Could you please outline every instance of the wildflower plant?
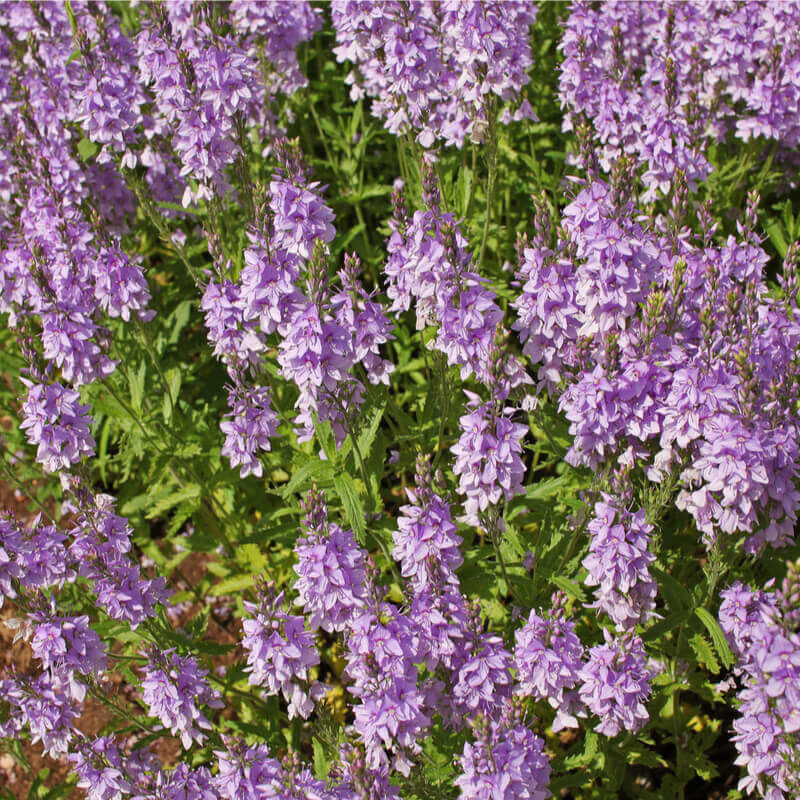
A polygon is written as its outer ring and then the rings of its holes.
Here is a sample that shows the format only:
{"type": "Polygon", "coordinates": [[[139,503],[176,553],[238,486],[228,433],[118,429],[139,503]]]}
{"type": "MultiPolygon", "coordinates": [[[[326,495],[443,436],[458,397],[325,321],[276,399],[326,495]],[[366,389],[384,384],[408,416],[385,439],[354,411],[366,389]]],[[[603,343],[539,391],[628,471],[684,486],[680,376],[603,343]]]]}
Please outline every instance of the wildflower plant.
{"type": "Polygon", "coordinates": [[[800,201],[796,178],[800,137],[800,6],[795,2],[577,3],[332,0],[116,3],[61,0],[0,5],[0,490],[0,632],[9,652],[0,672],[0,797],[84,795],[91,800],[510,800],[719,797],[788,800],[800,794],[800,556],[795,531],[800,500],[800,201]],[[58,772],[33,774],[42,754],[58,772]]]}

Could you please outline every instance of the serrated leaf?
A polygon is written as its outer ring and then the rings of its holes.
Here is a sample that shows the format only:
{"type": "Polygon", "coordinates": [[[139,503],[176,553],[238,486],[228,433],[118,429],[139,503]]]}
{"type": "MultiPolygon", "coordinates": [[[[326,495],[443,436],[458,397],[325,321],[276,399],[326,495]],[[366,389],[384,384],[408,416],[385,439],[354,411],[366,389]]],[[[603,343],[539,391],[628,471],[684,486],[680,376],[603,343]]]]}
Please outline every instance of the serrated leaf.
{"type": "Polygon", "coordinates": [[[715,675],[719,673],[720,667],[711,645],[701,634],[695,633],[689,639],[689,643],[698,659],[702,663],[715,675]]]}
{"type": "Polygon", "coordinates": [[[386,400],[384,397],[379,405],[375,406],[372,411],[369,422],[365,428],[359,433],[358,440],[359,449],[364,460],[368,460],[373,445],[386,407],[386,400]]]}
{"type": "Polygon", "coordinates": [[[323,780],[327,779],[330,773],[330,761],[326,755],[324,746],[315,738],[313,740],[313,764],[315,777],[319,780],[323,780]]]}
{"type": "Polygon", "coordinates": [[[569,579],[562,575],[555,575],[550,577],[550,581],[572,598],[577,600],[582,604],[586,602],[586,595],[582,587],[576,582],[569,579]]]}
{"type": "Polygon", "coordinates": [[[651,626],[642,635],[644,642],[656,641],[668,633],[686,623],[691,613],[685,609],[679,609],[651,626]]]}
{"type": "Polygon", "coordinates": [[[171,422],[173,407],[172,401],[169,393],[165,392],[162,398],[162,414],[164,423],[168,425],[171,422]]]}
{"type": "Polygon", "coordinates": [[[329,484],[333,479],[333,469],[330,462],[317,458],[311,458],[302,465],[292,476],[281,492],[283,498],[287,499],[299,490],[311,483],[320,483],[329,484]]]}
{"type": "Polygon", "coordinates": [[[781,225],[776,220],[770,220],[765,227],[767,233],[771,241],[782,258],[784,258],[788,250],[788,244],[781,225]]]}
{"type": "Polygon", "coordinates": [[[584,741],[584,749],[580,752],[569,755],[564,758],[564,766],[567,770],[571,770],[588,766],[594,762],[598,751],[598,735],[592,731],[587,731],[584,741]]]}
{"type": "Polygon", "coordinates": [[[341,500],[345,515],[359,542],[364,543],[366,530],[365,523],[364,507],[352,477],[348,473],[344,472],[333,476],[333,481],[336,492],[341,500]]]}
{"type": "Polygon", "coordinates": [[[167,527],[166,532],[167,536],[170,537],[177,533],[182,528],[184,524],[197,510],[201,506],[200,497],[191,498],[179,504],[172,516],[167,527]]]}
{"type": "Polygon", "coordinates": [[[137,413],[141,413],[145,386],[146,364],[143,360],[136,370],[129,370],[127,375],[131,399],[131,404],[137,413]]]}
{"type": "Polygon", "coordinates": [[[268,562],[267,558],[257,544],[251,543],[247,543],[236,546],[236,562],[244,569],[249,570],[251,575],[255,575],[262,571],[268,562]]]}
{"type": "Polygon", "coordinates": [[[695,613],[708,631],[711,637],[718,655],[726,669],[728,669],[733,666],[735,659],[731,651],[724,634],[717,621],[707,609],[701,607],[696,609],[695,613]]]}
{"type": "Polygon", "coordinates": [[[687,609],[691,609],[693,602],[692,598],[687,588],[668,573],[654,566],[650,566],[650,570],[658,582],[660,591],[664,597],[671,610],[676,611],[681,608],[687,609]]]}
{"type": "Polygon", "coordinates": [[[701,750],[693,748],[687,748],[687,764],[703,781],[711,781],[720,774],[716,766],[701,750]]]}
{"type": "Polygon", "coordinates": [[[172,368],[166,371],[165,377],[170,398],[173,406],[177,405],[180,393],[180,389],[182,381],[182,370],[178,368],[172,368]]]}
{"type": "Polygon", "coordinates": [[[525,497],[526,500],[545,500],[557,494],[566,485],[571,481],[573,475],[568,474],[538,482],[530,487],[526,488],[525,497]]]}
{"type": "Polygon", "coordinates": [[[188,500],[193,500],[202,496],[202,488],[198,485],[194,484],[190,484],[176,491],[162,496],[150,505],[146,512],[147,518],[152,519],[162,515],[166,511],[175,507],[188,500]]]}
{"type": "Polygon", "coordinates": [[[177,305],[170,318],[171,330],[168,342],[171,346],[178,341],[181,333],[188,323],[190,319],[193,300],[185,300],[177,305]]]}
{"type": "Polygon", "coordinates": [[[245,589],[253,588],[254,582],[254,576],[251,574],[238,574],[222,580],[211,588],[210,593],[215,596],[235,594],[245,589]]]}
{"type": "Polygon", "coordinates": [[[328,420],[321,421],[316,414],[313,414],[314,430],[316,436],[328,461],[332,463],[336,463],[338,458],[338,450],[330,421],[328,420]]]}

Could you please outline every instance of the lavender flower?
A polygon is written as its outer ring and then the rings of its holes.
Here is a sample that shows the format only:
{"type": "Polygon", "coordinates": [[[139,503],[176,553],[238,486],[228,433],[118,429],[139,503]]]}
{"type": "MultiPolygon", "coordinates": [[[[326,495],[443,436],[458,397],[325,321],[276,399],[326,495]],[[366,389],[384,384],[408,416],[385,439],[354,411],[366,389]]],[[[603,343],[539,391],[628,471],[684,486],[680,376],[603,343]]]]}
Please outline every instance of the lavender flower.
{"type": "Polygon", "coordinates": [[[224,751],[214,751],[218,761],[218,772],[214,779],[215,789],[224,800],[260,800],[266,787],[273,788],[283,776],[283,772],[278,761],[271,757],[265,744],[247,748],[241,743],[233,743],[224,751]]]}
{"type": "Polygon", "coordinates": [[[550,611],[541,616],[532,610],[526,624],[515,632],[516,644],[514,654],[517,684],[516,692],[523,696],[529,695],[541,700],[546,700],[557,713],[551,729],[557,731],[565,727],[577,727],[576,714],[579,710],[577,692],[573,690],[579,682],[579,673],[583,665],[584,648],[576,634],[574,622],[565,616],[566,597],[561,593],[555,593],[550,611]]]}
{"type": "Polygon", "coordinates": [[[149,709],[152,716],[158,718],[165,727],[180,738],[184,748],[189,749],[193,742],[201,743],[207,738],[201,729],[210,730],[212,726],[198,706],[206,705],[212,708],[223,708],[220,693],[211,688],[205,678],[207,671],[200,668],[194,657],[180,657],[171,649],[160,652],[152,649],[148,656],[148,662],[142,682],[142,699],[149,709]]]}
{"type": "Polygon", "coordinates": [[[91,496],[79,486],[74,503],[66,504],[67,510],[75,512],[77,517],[71,532],[73,539],[69,548],[69,555],[80,575],[92,581],[98,604],[111,618],[126,621],[134,629],[147,619],[155,616],[157,605],[166,602],[170,595],[163,576],[152,579],[142,577],[140,567],[132,561],[129,555],[132,547],[130,539],[132,531],[126,520],[113,513],[115,502],[109,495],[91,496]]]}
{"type": "Polygon", "coordinates": [[[417,488],[405,490],[411,503],[401,507],[397,531],[393,533],[394,547],[392,554],[400,563],[403,577],[410,579],[411,588],[418,594],[424,591],[431,583],[433,570],[448,582],[453,582],[455,570],[464,562],[459,549],[461,539],[451,519],[449,503],[433,493],[430,487],[430,468],[426,459],[419,458],[417,464],[417,488]]]}
{"type": "Polygon", "coordinates": [[[737,670],[742,686],[738,693],[738,715],[733,724],[734,734],[732,738],[738,753],[735,763],[746,768],[747,772],[739,784],[739,789],[778,800],[790,797],[800,775],[795,757],[800,729],[800,635],[783,627],[779,605],[780,597],[772,593],[756,591],[737,583],[720,593],[723,599],[719,614],[720,624],[737,656],[737,670]]]}
{"type": "Polygon", "coordinates": [[[294,586],[298,596],[297,602],[309,616],[309,623],[312,629],[320,627],[327,631],[343,631],[358,609],[362,608],[365,600],[365,553],[357,545],[351,532],[329,522],[323,494],[312,491],[308,495],[305,506],[306,516],[303,523],[307,536],[299,539],[295,547],[297,563],[294,569],[298,576],[294,586]]]}
{"type": "Polygon", "coordinates": [[[431,720],[426,708],[425,694],[417,688],[418,672],[415,664],[420,661],[416,636],[409,618],[400,614],[390,603],[376,602],[367,604],[366,609],[354,615],[349,624],[346,637],[348,663],[344,675],[353,682],[349,691],[362,702],[354,707],[355,728],[364,743],[367,763],[372,770],[388,766],[384,746],[394,754],[392,766],[403,774],[409,774],[413,757],[421,752],[420,741],[430,725],[431,720]]]}
{"type": "Polygon", "coordinates": [[[220,358],[230,368],[244,368],[257,363],[260,354],[265,348],[265,343],[253,320],[246,319],[241,298],[241,287],[226,279],[218,283],[210,280],[206,288],[200,305],[204,312],[209,341],[214,345],[214,355],[220,358]]]}
{"type": "Polygon", "coordinates": [[[502,637],[492,633],[483,632],[477,602],[469,610],[468,633],[458,657],[457,666],[453,676],[452,702],[455,716],[465,718],[472,717],[477,713],[496,719],[504,708],[504,701],[511,696],[513,683],[510,670],[513,666],[513,657],[505,647],[502,637]]]}
{"type": "Polygon", "coordinates": [[[504,412],[510,409],[497,413],[494,403],[482,403],[477,395],[467,392],[468,406],[471,410],[460,418],[459,423],[462,432],[457,444],[451,448],[456,458],[452,471],[459,477],[459,492],[467,497],[464,505],[466,522],[473,525],[479,524],[479,514],[503,501],[507,501],[521,492],[525,469],[521,458],[523,438],[528,430],[526,426],[512,421],[504,412]]]}
{"type": "Polygon", "coordinates": [[[549,760],[544,751],[544,742],[523,724],[521,713],[509,703],[500,719],[494,721],[482,719],[475,725],[475,743],[466,742],[459,761],[462,773],[455,781],[460,790],[461,800],[544,800],[551,795],[548,788],[551,772],[549,760]]]}
{"type": "Polygon", "coordinates": [[[226,438],[220,454],[229,458],[232,468],[240,466],[240,477],[244,478],[251,474],[261,477],[263,473],[263,467],[257,455],[258,451],[270,451],[270,439],[275,435],[278,424],[278,417],[271,407],[269,390],[265,387],[248,387],[237,386],[230,389],[228,397],[230,412],[219,425],[226,438]]]}
{"type": "Polygon", "coordinates": [[[621,638],[615,638],[604,628],[604,643],[590,648],[588,652],[588,661],[578,674],[581,684],[579,691],[580,699],[590,711],[598,716],[601,721],[594,727],[598,732],[610,737],[617,736],[623,729],[635,733],[648,723],[649,717],[645,704],[651,692],[650,683],[651,676],[643,643],[640,637],[628,634],[621,638]]]}
{"type": "Polygon", "coordinates": [[[280,692],[289,704],[289,718],[297,716],[307,719],[313,709],[313,699],[319,699],[325,688],[316,683],[308,692],[309,669],[320,663],[313,636],[305,629],[304,618],[282,612],[283,592],[271,598],[268,590],[263,590],[260,604],[245,602],[245,608],[252,616],[243,620],[243,646],[246,653],[250,683],[257,686],[263,686],[268,694],[274,695],[280,692]]]}
{"type": "Polygon", "coordinates": [[[78,703],[83,703],[87,688],[78,676],[89,676],[100,677],[107,667],[107,658],[105,648],[97,633],[89,627],[89,616],[59,617],[47,612],[37,612],[29,617],[25,625],[33,630],[30,643],[33,654],[54,677],[59,679],[63,688],[78,703]]]}
{"type": "Polygon", "coordinates": [[[99,736],[95,738],[80,738],[68,756],[78,777],[78,786],[86,792],[88,800],[116,800],[135,791],[137,785],[146,782],[146,769],[152,768],[154,759],[147,749],[135,750],[128,755],[112,736],[99,736]]]}
{"type": "Polygon", "coordinates": [[[37,677],[13,677],[0,679],[0,699],[9,711],[0,724],[0,737],[17,738],[22,730],[28,729],[32,743],[41,742],[46,754],[53,758],[66,754],[75,734],[74,724],[79,714],[79,709],[63,686],[60,678],[44,673],[37,677]]]}
{"type": "Polygon", "coordinates": [[[603,500],[595,504],[595,517],[589,522],[588,529],[591,536],[590,551],[582,563],[589,573],[585,581],[587,585],[597,586],[595,603],[590,606],[606,612],[620,629],[630,629],[652,614],[657,587],[649,572],[649,566],[656,558],[648,549],[652,526],[645,521],[645,512],[643,508],[633,513],[625,507],[626,493],[619,498],[603,493],[603,500]]]}
{"type": "Polygon", "coordinates": [[[37,445],[37,460],[49,472],[56,472],[65,469],[76,463],[85,455],[94,453],[95,442],[89,430],[88,407],[78,403],[79,393],[58,383],[47,385],[26,382],[28,393],[22,405],[23,421],[19,428],[25,430],[29,443],[37,445]]]}
{"type": "Polygon", "coordinates": [[[536,7],[528,3],[515,4],[491,3],[468,5],[449,3],[439,6],[425,0],[416,0],[412,3],[336,0],[332,10],[338,45],[334,50],[339,61],[350,61],[358,68],[347,79],[352,86],[351,94],[355,99],[366,94],[373,97],[372,114],[384,118],[386,128],[397,135],[411,129],[424,147],[431,147],[437,138],[461,148],[467,136],[477,142],[483,138],[494,101],[511,101],[519,106],[513,117],[533,116],[528,104],[519,105],[521,88],[528,82],[526,71],[532,62],[527,33],[536,17],[536,7]]]}
{"type": "Polygon", "coordinates": [[[152,318],[156,312],[146,310],[150,299],[150,292],[141,266],[134,262],[117,246],[101,248],[96,258],[95,289],[95,296],[101,307],[112,317],[119,317],[125,321],[130,321],[131,312],[135,312],[144,322],[152,318]]]}
{"type": "Polygon", "coordinates": [[[68,537],[52,525],[42,524],[41,515],[34,518],[28,526],[24,526],[10,513],[0,514],[0,590],[3,596],[13,599],[16,595],[15,581],[25,590],[37,589],[60,588],[66,583],[76,580],[76,568],[65,546],[68,537]]]}

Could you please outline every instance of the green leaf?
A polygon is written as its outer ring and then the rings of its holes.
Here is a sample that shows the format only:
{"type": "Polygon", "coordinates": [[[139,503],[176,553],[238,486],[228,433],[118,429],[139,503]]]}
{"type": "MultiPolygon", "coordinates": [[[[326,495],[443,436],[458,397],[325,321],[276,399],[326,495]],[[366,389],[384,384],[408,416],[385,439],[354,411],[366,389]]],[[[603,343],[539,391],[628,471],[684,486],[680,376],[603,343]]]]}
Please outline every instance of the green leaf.
{"type": "Polygon", "coordinates": [[[368,423],[363,430],[359,433],[358,440],[359,449],[363,458],[368,460],[371,449],[376,437],[376,435],[386,407],[386,397],[373,409],[368,423]]]}
{"type": "Polygon", "coordinates": [[[593,731],[587,731],[584,740],[584,746],[582,751],[568,756],[564,760],[564,765],[566,769],[571,770],[591,765],[596,759],[598,752],[598,744],[599,736],[593,731]]]}
{"type": "Polygon", "coordinates": [[[784,258],[788,250],[788,244],[781,225],[775,220],[770,220],[765,226],[766,231],[771,241],[782,258],[784,258]]]}
{"type": "Polygon", "coordinates": [[[735,660],[733,654],[730,649],[724,634],[717,621],[707,609],[701,607],[696,609],[695,613],[708,631],[711,637],[718,655],[726,669],[731,668],[735,660]]]}
{"type": "Polygon", "coordinates": [[[582,604],[586,602],[586,594],[580,585],[576,582],[569,579],[562,575],[555,575],[550,578],[552,583],[562,590],[569,596],[577,600],[582,604]]]}
{"type": "Polygon", "coordinates": [[[333,476],[334,487],[341,501],[347,519],[360,542],[364,543],[366,530],[363,504],[358,494],[353,478],[346,471],[333,476]]]}
{"type": "Polygon", "coordinates": [[[334,464],[338,459],[338,450],[330,421],[327,420],[321,421],[315,413],[313,416],[315,434],[328,461],[334,464]]]}
{"type": "Polygon", "coordinates": [[[182,380],[182,369],[175,367],[167,370],[165,377],[170,398],[173,405],[177,405],[179,397],[182,380]]]}
{"type": "Polygon", "coordinates": [[[152,519],[160,516],[166,511],[188,500],[193,500],[199,498],[202,494],[202,488],[198,485],[194,484],[190,484],[176,491],[160,497],[147,508],[146,513],[147,518],[152,519]]]}
{"type": "Polygon", "coordinates": [[[324,746],[320,743],[318,739],[313,738],[313,764],[315,777],[319,780],[326,780],[330,772],[330,761],[326,755],[324,746]]]}
{"type": "Polygon", "coordinates": [[[268,562],[265,555],[256,543],[247,543],[237,546],[235,555],[237,563],[244,569],[248,570],[252,576],[262,571],[268,562]]]}
{"type": "Polygon", "coordinates": [[[650,566],[650,570],[658,582],[659,588],[671,610],[676,611],[682,608],[687,609],[691,609],[693,602],[692,598],[687,588],[668,573],[654,566],[650,566]]]}
{"type": "Polygon", "coordinates": [[[696,633],[689,638],[689,643],[698,659],[702,663],[715,675],[719,673],[720,667],[719,663],[710,644],[702,634],[696,633]]]}
{"type": "Polygon", "coordinates": [[[570,483],[573,476],[569,472],[568,474],[538,482],[526,489],[525,500],[545,500],[550,498],[557,494],[562,488],[570,483]]]}
{"type": "Polygon", "coordinates": [[[284,499],[290,498],[294,493],[312,483],[330,484],[333,479],[333,468],[329,461],[316,458],[312,458],[304,463],[292,476],[286,485],[282,490],[281,494],[284,499]]]}
{"type": "Polygon", "coordinates": [[[98,145],[87,138],[82,138],[77,145],[78,154],[83,161],[87,161],[93,157],[98,150],[98,145]]]}
{"type": "Polygon", "coordinates": [[[171,331],[168,342],[171,345],[177,343],[181,333],[188,323],[190,319],[193,301],[189,300],[184,300],[176,306],[170,317],[171,331]]]}
{"type": "Polygon", "coordinates": [[[210,591],[211,595],[216,596],[232,594],[236,594],[246,589],[252,588],[254,584],[254,576],[251,574],[238,574],[222,580],[213,586],[210,591]]]}
{"type": "Polygon", "coordinates": [[[145,386],[146,366],[146,362],[142,361],[139,366],[135,371],[129,370],[127,374],[131,399],[131,404],[137,413],[141,413],[145,386]]]}
{"type": "Polygon", "coordinates": [[[172,416],[173,406],[171,398],[169,394],[165,392],[162,399],[162,412],[163,420],[165,424],[169,424],[171,420],[172,416]]]}
{"type": "Polygon", "coordinates": [[[643,633],[642,637],[644,641],[649,642],[656,641],[670,632],[686,623],[690,616],[690,612],[686,609],[680,609],[671,613],[665,618],[657,622],[650,627],[643,633]]]}
{"type": "Polygon", "coordinates": [[[689,747],[687,750],[687,765],[704,781],[711,781],[720,774],[716,766],[701,750],[689,747]]]}

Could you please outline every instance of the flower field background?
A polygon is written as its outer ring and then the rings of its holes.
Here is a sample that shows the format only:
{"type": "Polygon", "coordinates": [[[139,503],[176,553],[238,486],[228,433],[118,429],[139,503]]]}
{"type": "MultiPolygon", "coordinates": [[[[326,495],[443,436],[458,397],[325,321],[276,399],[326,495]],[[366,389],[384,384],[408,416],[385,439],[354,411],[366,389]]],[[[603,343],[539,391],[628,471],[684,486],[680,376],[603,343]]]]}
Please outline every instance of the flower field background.
{"type": "Polygon", "coordinates": [[[800,450],[800,189],[800,4],[788,2],[574,3],[411,1],[96,3],[0,3],[0,482],[0,798],[111,800],[578,800],[800,798],[800,549],[796,543],[800,450]]]}

